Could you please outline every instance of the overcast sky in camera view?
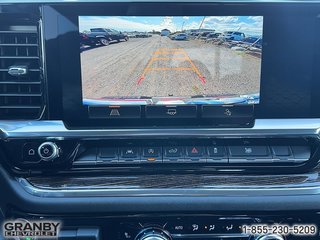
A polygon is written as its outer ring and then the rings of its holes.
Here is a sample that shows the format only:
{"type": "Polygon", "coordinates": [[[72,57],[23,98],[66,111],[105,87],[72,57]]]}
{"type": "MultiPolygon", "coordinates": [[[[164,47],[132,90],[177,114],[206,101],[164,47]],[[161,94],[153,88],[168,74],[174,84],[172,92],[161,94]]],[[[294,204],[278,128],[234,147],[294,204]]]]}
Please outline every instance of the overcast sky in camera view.
{"type": "MultiPolygon", "coordinates": [[[[180,17],[135,17],[131,16],[126,17],[86,16],[81,16],[79,19],[79,26],[80,32],[88,31],[92,28],[110,28],[122,31],[137,31],[141,32],[152,31],[160,31],[163,29],[168,29],[173,32],[178,31],[192,29],[199,29],[201,23],[204,17],[199,16],[186,17],[188,16],[180,17]]],[[[263,27],[263,16],[209,16],[205,18],[202,28],[209,29],[213,29],[217,32],[232,31],[241,31],[248,35],[261,36],[263,27]]]]}

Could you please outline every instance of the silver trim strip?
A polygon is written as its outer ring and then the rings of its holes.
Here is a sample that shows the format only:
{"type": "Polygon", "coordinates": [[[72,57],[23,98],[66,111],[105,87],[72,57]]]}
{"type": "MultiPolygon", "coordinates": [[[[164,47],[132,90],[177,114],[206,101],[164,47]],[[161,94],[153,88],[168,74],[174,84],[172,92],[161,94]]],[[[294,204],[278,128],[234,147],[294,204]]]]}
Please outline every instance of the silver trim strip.
{"type": "Polygon", "coordinates": [[[242,188],[236,187],[216,188],[178,189],[150,189],[144,188],[134,189],[122,188],[120,187],[115,189],[95,188],[80,188],[76,189],[50,188],[41,188],[33,186],[29,181],[24,178],[18,178],[17,180],[24,190],[33,196],[42,197],[52,197],[56,198],[75,197],[101,197],[105,196],[110,197],[183,197],[203,197],[207,196],[216,197],[220,196],[239,197],[273,196],[283,196],[320,195],[320,183],[314,186],[288,187],[278,187],[266,188],[254,187],[242,188]]]}
{"type": "Polygon", "coordinates": [[[10,139],[14,138],[29,139],[34,138],[55,139],[78,138],[76,139],[97,138],[136,138],[165,137],[196,137],[203,138],[207,137],[228,138],[232,138],[255,137],[259,138],[266,137],[306,137],[311,136],[316,137],[320,137],[320,119],[257,119],[253,128],[195,128],[149,128],[107,129],[69,129],[64,125],[63,121],[0,121],[0,139],[10,139]]]}
{"type": "Polygon", "coordinates": [[[42,89],[44,89],[42,97],[43,104],[43,108],[41,113],[38,119],[36,120],[41,120],[46,112],[47,104],[48,85],[47,80],[46,60],[45,47],[45,40],[43,22],[42,18],[42,14],[41,12],[41,17],[38,23],[38,35],[39,43],[41,43],[41,50],[39,51],[40,53],[41,64],[40,73],[43,76],[40,76],[42,89]]]}

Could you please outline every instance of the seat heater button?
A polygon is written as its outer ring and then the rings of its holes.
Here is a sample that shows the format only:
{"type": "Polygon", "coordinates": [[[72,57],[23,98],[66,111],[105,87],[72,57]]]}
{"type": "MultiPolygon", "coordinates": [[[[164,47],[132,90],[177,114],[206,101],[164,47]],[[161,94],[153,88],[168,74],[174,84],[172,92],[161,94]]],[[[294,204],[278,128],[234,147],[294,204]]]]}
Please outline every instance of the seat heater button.
{"type": "Polygon", "coordinates": [[[269,153],[268,147],[266,146],[230,146],[229,149],[230,156],[229,161],[229,163],[241,163],[256,164],[267,163],[271,163],[274,161],[269,153]]]}
{"type": "Polygon", "coordinates": [[[146,163],[161,163],[162,161],[162,151],[161,147],[144,147],[142,150],[142,155],[141,162],[146,163]]]}
{"type": "Polygon", "coordinates": [[[143,155],[143,157],[159,157],[161,153],[161,148],[159,147],[147,147],[142,149],[143,155]]]}

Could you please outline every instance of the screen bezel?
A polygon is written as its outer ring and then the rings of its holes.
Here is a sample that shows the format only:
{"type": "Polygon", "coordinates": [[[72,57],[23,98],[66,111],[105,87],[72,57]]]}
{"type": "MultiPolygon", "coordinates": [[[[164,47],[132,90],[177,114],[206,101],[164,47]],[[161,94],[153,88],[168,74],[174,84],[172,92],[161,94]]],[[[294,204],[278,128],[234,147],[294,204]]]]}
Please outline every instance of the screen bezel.
{"type": "MultiPolygon", "coordinates": [[[[279,70],[274,78],[271,70],[281,63],[275,56],[276,50],[272,48],[271,24],[276,31],[279,26],[274,26],[274,18],[285,15],[282,21],[289,21],[296,14],[313,24],[308,31],[315,30],[317,13],[316,9],[303,8],[301,4],[262,4],[254,3],[250,4],[244,3],[235,4],[230,3],[122,3],[84,4],[66,5],[60,4],[45,6],[43,10],[44,16],[44,33],[46,46],[47,60],[50,64],[47,70],[49,91],[60,88],[63,111],[63,119],[71,126],[103,126],[107,127],[156,126],[218,126],[216,119],[201,119],[199,111],[197,119],[168,119],[162,120],[142,118],[138,119],[89,119],[87,106],[82,105],[81,68],[79,48],[77,44],[78,39],[78,16],[165,16],[169,15],[176,16],[198,16],[200,11],[202,15],[221,16],[264,16],[264,22],[263,37],[264,35],[261,71],[260,92],[260,103],[255,106],[254,115],[246,119],[246,123],[239,121],[239,126],[252,126],[254,118],[310,117],[311,111],[311,99],[306,99],[302,106],[288,105],[279,109],[273,102],[267,101],[275,95],[267,84],[273,78],[274,82],[284,81],[287,85],[289,77],[295,74],[279,70]],[[50,28],[50,32],[46,28],[50,28]]],[[[314,71],[313,64],[316,56],[310,56],[308,51],[305,55],[305,65],[303,71],[306,81],[304,83],[310,84],[310,89],[306,90],[311,92],[311,88],[314,71]]],[[[294,85],[298,89],[304,86],[294,78],[294,85]]],[[[315,46],[316,33],[314,37],[310,37],[309,43],[315,46]]],[[[237,125],[237,120],[231,121],[231,125],[237,125]]],[[[307,98],[311,98],[311,94],[307,93],[307,98]]],[[[285,53],[290,53],[288,46],[285,53]]],[[[280,60],[286,59],[290,60],[290,56],[280,60]]],[[[50,102],[55,105],[54,101],[50,102]]]]}

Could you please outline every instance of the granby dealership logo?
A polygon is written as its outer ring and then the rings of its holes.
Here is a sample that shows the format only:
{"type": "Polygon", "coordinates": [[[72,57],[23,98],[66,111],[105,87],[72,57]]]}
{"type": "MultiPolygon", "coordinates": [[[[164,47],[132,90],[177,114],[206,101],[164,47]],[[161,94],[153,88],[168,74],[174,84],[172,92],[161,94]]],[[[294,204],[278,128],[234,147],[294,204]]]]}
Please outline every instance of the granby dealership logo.
{"type": "Polygon", "coordinates": [[[3,233],[2,231],[4,237],[10,239],[24,238],[25,239],[34,239],[35,237],[48,238],[53,238],[58,236],[60,230],[61,224],[61,222],[57,221],[50,221],[46,220],[38,221],[30,221],[23,219],[18,219],[13,221],[9,220],[4,222],[2,228],[3,233]]]}

